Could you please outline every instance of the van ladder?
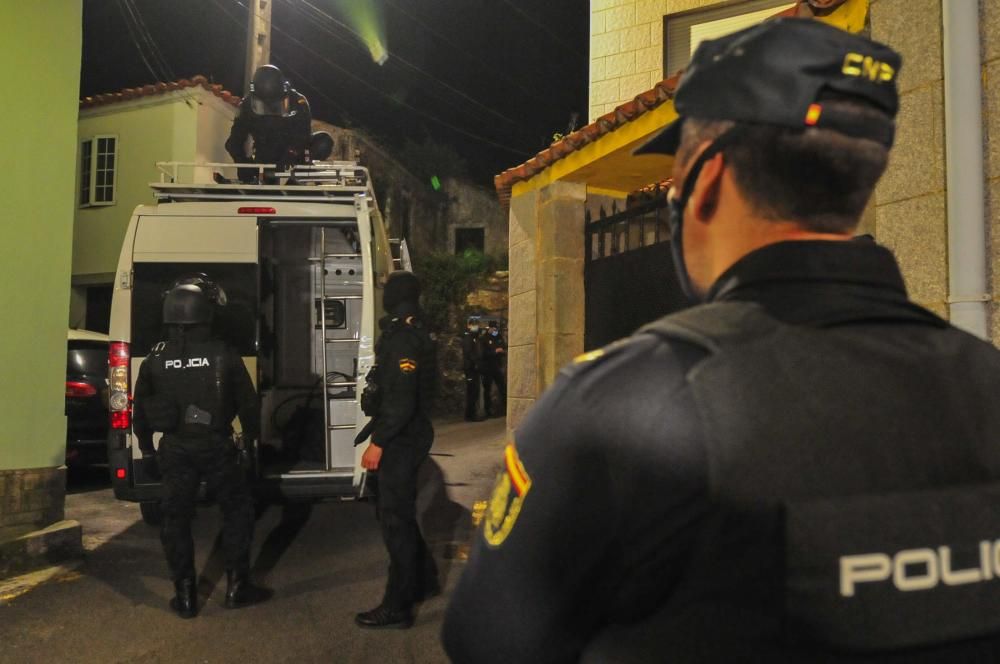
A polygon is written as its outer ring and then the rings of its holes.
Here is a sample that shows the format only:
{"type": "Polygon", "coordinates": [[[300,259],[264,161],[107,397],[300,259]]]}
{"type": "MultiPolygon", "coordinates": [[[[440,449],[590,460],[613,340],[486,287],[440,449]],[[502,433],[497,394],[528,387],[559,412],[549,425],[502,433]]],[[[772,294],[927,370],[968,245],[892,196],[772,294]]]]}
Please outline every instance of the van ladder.
{"type": "Polygon", "coordinates": [[[360,258],[360,254],[326,253],[326,227],[320,227],[320,252],[319,256],[320,302],[319,306],[322,344],[322,359],[324,391],[323,409],[325,437],[325,466],[327,471],[333,471],[331,457],[332,437],[334,431],[355,429],[355,424],[339,424],[331,421],[331,388],[339,389],[353,387],[357,399],[357,376],[354,381],[331,380],[328,362],[327,347],[331,345],[356,342],[356,339],[328,339],[327,334],[327,301],[332,300],[362,300],[362,295],[342,295],[330,297],[327,294],[327,260],[341,258],[360,258]]]}

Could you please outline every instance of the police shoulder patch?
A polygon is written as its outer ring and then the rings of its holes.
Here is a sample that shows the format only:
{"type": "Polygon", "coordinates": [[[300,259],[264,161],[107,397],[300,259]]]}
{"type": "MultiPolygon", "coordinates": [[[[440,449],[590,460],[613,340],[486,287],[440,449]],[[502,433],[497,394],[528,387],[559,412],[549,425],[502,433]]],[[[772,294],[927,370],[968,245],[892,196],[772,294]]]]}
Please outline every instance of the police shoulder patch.
{"type": "Polygon", "coordinates": [[[485,515],[483,532],[485,540],[491,547],[499,547],[510,534],[519,516],[525,499],[531,487],[531,479],[518,455],[514,444],[510,442],[504,450],[504,470],[499,474],[485,515]]]}
{"type": "Polygon", "coordinates": [[[414,359],[404,358],[399,361],[399,368],[402,373],[410,373],[414,372],[417,368],[417,363],[414,359]]]}

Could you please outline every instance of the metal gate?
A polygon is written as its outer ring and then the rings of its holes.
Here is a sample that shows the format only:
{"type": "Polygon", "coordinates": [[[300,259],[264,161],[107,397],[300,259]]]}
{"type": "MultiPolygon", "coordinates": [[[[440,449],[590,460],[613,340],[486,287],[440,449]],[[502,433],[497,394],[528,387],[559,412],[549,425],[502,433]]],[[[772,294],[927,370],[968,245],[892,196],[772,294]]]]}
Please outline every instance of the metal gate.
{"type": "Polygon", "coordinates": [[[674,271],[670,248],[670,236],[665,192],[652,199],[621,212],[594,220],[586,218],[585,307],[585,346],[588,350],[601,347],[617,339],[628,336],[647,323],[688,306],[674,271]]]}

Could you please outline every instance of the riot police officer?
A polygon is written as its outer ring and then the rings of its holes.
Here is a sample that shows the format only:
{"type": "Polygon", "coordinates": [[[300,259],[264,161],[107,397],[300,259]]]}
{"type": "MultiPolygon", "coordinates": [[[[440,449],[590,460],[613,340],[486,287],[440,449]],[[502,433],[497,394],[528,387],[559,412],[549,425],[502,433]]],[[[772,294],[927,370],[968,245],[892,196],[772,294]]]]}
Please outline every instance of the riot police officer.
{"type": "Polygon", "coordinates": [[[411,272],[398,271],[391,274],[384,289],[383,306],[387,314],[380,322],[382,333],[376,349],[379,401],[371,429],[371,440],[362,457],[362,467],[377,472],[377,495],[378,513],[383,536],[390,560],[388,579],[382,601],[375,609],[357,614],[355,623],[364,628],[409,628],[413,622],[412,608],[414,604],[440,591],[435,562],[421,534],[416,516],[417,471],[428,455],[435,435],[430,417],[437,377],[435,345],[421,320],[419,305],[420,282],[411,272]]]}
{"type": "Polygon", "coordinates": [[[506,350],[506,343],[500,332],[498,321],[490,319],[486,333],[480,337],[481,366],[484,410],[487,418],[505,414],[506,382],[504,372],[504,361],[506,350]],[[493,389],[495,385],[497,401],[493,401],[493,389]]]}
{"type": "MultiPolygon", "coordinates": [[[[312,138],[311,129],[311,111],[306,97],[294,90],[279,69],[273,65],[264,65],[255,72],[249,93],[241,102],[225,147],[235,163],[259,163],[276,164],[280,171],[292,165],[304,163],[306,151],[312,138]],[[252,152],[247,151],[247,138],[253,138],[252,152]]],[[[240,179],[246,181],[256,178],[256,170],[245,168],[240,170],[240,179]]]]}
{"type": "Polygon", "coordinates": [[[480,421],[484,418],[478,416],[481,384],[482,348],[480,344],[480,320],[478,316],[473,316],[467,320],[466,329],[461,338],[462,358],[462,364],[466,388],[465,413],[463,418],[467,421],[480,421]]]}
{"type": "Polygon", "coordinates": [[[457,662],[918,662],[995,661],[1000,649],[999,513],[1000,441],[1000,352],[910,301],[893,254],[874,243],[850,241],[886,164],[894,134],[900,57],[890,48],[809,19],[774,20],[700,45],[674,96],[679,118],[642,150],[674,155],[669,203],[675,268],[684,291],[703,304],[666,317],[626,340],[578,358],[539,401],[509,444],[474,550],[448,609],[443,635],[447,653],[457,662]]]}
{"type": "Polygon", "coordinates": [[[134,427],[142,454],[162,472],[163,498],[162,544],[175,587],[175,596],[169,605],[182,618],[192,618],[199,612],[191,526],[200,482],[204,480],[220,505],[223,515],[222,541],[227,572],[226,608],[236,608],[268,599],[269,592],[254,585],[248,578],[254,512],[245,471],[232,437],[234,416],[239,415],[244,441],[256,440],[259,428],[257,399],[250,377],[238,351],[211,337],[210,328],[214,307],[206,293],[207,283],[179,283],[164,296],[163,317],[167,340],[156,345],[141,365],[134,392],[134,427]],[[158,451],[153,448],[153,432],[163,432],[158,451]]]}

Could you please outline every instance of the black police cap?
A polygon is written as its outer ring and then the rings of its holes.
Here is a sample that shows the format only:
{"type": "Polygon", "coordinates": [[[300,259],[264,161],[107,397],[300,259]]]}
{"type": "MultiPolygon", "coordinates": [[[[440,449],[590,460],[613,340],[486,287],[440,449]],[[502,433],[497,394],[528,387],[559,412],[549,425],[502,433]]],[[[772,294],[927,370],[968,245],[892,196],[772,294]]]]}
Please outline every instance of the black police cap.
{"type": "Polygon", "coordinates": [[[803,129],[812,126],[831,129],[854,137],[871,139],[891,147],[895,126],[893,120],[898,110],[897,76],[901,65],[901,56],[887,46],[812,19],[782,18],[768,21],[721,38],[701,42],[675,93],[675,108],[680,117],[651,140],[636,150],[635,154],[654,153],[672,155],[677,151],[685,118],[732,121],[803,129]],[[822,106],[825,98],[846,98],[881,112],[886,118],[862,122],[822,106]]]}

